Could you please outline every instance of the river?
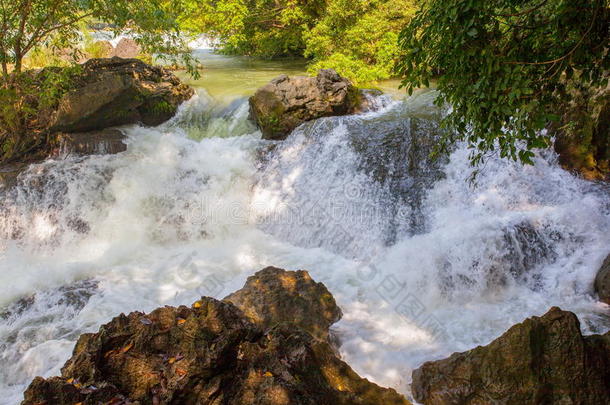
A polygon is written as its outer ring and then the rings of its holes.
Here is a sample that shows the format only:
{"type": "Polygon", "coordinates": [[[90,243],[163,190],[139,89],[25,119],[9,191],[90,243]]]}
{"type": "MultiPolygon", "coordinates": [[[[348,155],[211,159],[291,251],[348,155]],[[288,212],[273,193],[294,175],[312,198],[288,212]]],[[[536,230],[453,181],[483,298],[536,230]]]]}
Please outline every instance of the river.
{"type": "Polygon", "coordinates": [[[188,305],[202,295],[220,298],[241,287],[248,276],[268,265],[291,269],[306,269],[330,288],[345,316],[332,329],[341,340],[341,357],[362,376],[409,395],[410,372],[424,362],[488,343],[513,324],[557,306],[577,313],[587,334],[609,330],[608,307],[596,301],[591,284],[610,244],[610,201],[606,188],[579,179],[560,169],[552,152],[541,153],[528,168],[491,157],[473,185],[469,183],[468,149],[458,145],[447,159],[432,163],[427,156],[439,133],[430,90],[403,99],[394,82],[382,83],[392,96],[379,99],[379,111],[354,116],[327,118],[303,125],[278,145],[265,141],[248,120],[247,95],[280,73],[299,74],[305,69],[302,61],[255,61],[203,53],[204,78],[190,83],[197,87],[197,96],[183,105],[175,119],[156,128],[128,127],[128,150],[119,154],[50,160],[30,167],[15,188],[0,197],[0,404],[19,404],[24,389],[34,376],[57,376],[81,333],[92,332],[121,312],[148,311],[163,305],[188,305]]]}

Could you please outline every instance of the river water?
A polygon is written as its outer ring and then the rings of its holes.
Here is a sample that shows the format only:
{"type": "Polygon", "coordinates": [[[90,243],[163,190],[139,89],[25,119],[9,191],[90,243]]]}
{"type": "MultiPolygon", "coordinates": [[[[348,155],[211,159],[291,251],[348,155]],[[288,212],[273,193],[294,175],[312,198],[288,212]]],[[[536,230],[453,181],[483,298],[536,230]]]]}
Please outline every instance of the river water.
{"type": "Polygon", "coordinates": [[[468,150],[459,146],[445,160],[431,161],[427,155],[439,135],[438,113],[432,106],[434,92],[422,92],[410,98],[388,97],[377,100],[380,110],[356,116],[327,118],[303,125],[279,145],[265,140],[247,119],[248,109],[244,96],[279,73],[299,74],[304,67],[301,61],[263,62],[208,55],[204,79],[194,82],[199,94],[183,105],[175,119],[157,128],[128,127],[128,150],[117,155],[69,157],[31,166],[15,188],[0,194],[0,404],[17,404],[32,377],[57,375],[80,333],[93,331],[121,312],[148,311],[163,305],[190,304],[202,295],[221,298],[242,286],[247,276],[266,266],[309,270],[314,279],[325,282],[345,314],[333,329],[342,342],[341,355],[360,375],[409,395],[410,372],[423,362],[488,343],[524,317],[545,313],[553,304],[577,313],[587,334],[609,329],[608,307],[595,300],[592,285],[596,271],[609,250],[610,200],[605,188],[579,179],[560,169],[551,151],[537,156],[535,166],[525,167],[491,158],[480,174],[475,188],[469,182],[468,150]]]}

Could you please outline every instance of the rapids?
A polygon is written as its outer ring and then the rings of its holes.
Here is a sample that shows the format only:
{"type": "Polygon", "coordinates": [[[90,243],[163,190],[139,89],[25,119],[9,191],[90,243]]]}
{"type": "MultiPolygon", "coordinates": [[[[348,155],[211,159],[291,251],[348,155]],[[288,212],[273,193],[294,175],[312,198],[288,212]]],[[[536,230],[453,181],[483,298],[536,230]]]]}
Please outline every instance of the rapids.
{"type": "Polygon", "coordinates": [[[200,89],[173,120],[156,128],[127,127],[128,150],[116,155],[68,157],[32,165],[19,179],[17,186],[0,194],[0,404],[17,404],[32,377],[57,375],[81,333],[94,331],[120,312],[148,311],[163,305],[189,304],[202,295],[221,298],[242,286],[247,276],[268,265],[309,271],[314,279],[326,283],[345,315],[333,328],[342,342],[341,355],[360,375],[409,395],[410,372],[424,362],[487,343],[524,317],[545,313],[553,304],[580,316],[584,332],[605,332],[610,326],[607,306],[596,302],[591,286],[597,269],[608,252],[610,217],[608,189],[576,178],[559,168],[551,151],[536,156],[536,166],[526,167],[491,158],[473,187],[469,183],[468,149],[458,146],[447,159],[433,163],[427,156],[439,133],[431,91],[402,100],[379,99],[379,111],[353,116],[320,119],[297,128],[284,143],[266,142],[248,120],[247,100],[238,97],[216,98],[200,89]]]}

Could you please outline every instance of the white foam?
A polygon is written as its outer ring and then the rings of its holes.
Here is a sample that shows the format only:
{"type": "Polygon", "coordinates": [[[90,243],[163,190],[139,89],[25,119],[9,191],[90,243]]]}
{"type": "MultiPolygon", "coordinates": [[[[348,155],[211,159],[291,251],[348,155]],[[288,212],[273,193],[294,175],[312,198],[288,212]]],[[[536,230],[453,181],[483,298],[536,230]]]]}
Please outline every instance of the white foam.
{"type": "MultiPolygon", "coordinates": [[[[0,403],[18,404],[27,385],[35,375],[56,375],[80,333],[93,331],[119,313],[136,310],[149,311],[161,305],[189,304],[203,294],[220,298],[241,287],[247,276],[268,265],[310,270],[313,277],[329,286],[345,316],[334,328],[343,342],[341,354],[360,375],[408,394],[411,371],[423,362],[491,341],[511,325],[531,315],[540,315],[554,304],[578,313],[587,332],[609,329],[601,315],[606,308],[592,297],[592,279],[607,250],[609,223],[607,195],[561,170],[551,159],[538,158],[533,168],[492,160],[480,176],[478,189],[468,186],[467,150],[457,149],[444,169],[445,176],[424,193],[425,232],[403,233],[396,243],[386,246],[384,233],[394,219],[378,215],[355,221],[306,208],[327,202],[328,193],[345,209],[355,213],[386,204],[390,190],[359,169],[358,156],[349,144],[350,119],[386,119],[396,105],[367,117],[320,120],[316,125],[328,125],[327,137],[313,139],[300,130],[281,146],[261,170],[258,150],[269,146],[257,133],[226,137],[228,125],[213,127],[203,122],[204,134],[199,142],[188,137],[184,116],[158,128],[130,128],[128,150],[118,155],[51,161],[32,168],[25,178],[29,184],[5,199],[0,216],[0,301],[3,305],[38,291],[34,304],[0,322],[0,403]],[[553,257],[534,266],[527,275],[494,282],[493,271],[508,274],[502,260],[506,250],[504,229],[526,221],[553,247],[553,257]],[[81,310],[62,300],[60,286],[91,277],[99,284],[81,310]],[[336,227],[348,229],[348,246],[337,240],[336,227]],[[46,173],[44,187],[37,186],[41,172],[46,173]]],[[[210,104],[194,100],[181,114],[192,114],[210,104]]],[[[226,122],[246,121],[243,110],[235,109],[239,117],[226,122]]]]}

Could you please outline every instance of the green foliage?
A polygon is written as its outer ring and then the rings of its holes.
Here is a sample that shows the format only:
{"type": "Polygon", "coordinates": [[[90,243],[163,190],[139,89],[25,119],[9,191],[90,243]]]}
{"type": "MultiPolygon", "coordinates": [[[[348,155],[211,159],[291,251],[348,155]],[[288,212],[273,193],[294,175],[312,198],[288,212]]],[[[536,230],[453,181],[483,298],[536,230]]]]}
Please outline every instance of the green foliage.
{"type": "Polygon", "coordinates": [[[399,65],[408,93],[421,86],[427,86],[434,77],[440,94],[437,100],[438,105],[450,104],[453,108],[445,123],[455,131],[449,131],[439,150],[445,150],[451,143],[464,140],[472,148],[471,161],[474,165],[480,164],[487,154],[496,153],[503,157],[531,164],[534,149],[548,146],[550,139],[542,130],[558,119],[556,106],[567,102],[570,96],[566,86],[571,82],[593,87],[608,85],[603,73],[610,67],[608,51],[608,19],[610,15],[607,0],[430,0],[400,35],[400,45],[405,54],[399,65]]]}
{"type": "Polygon", "coordinates": [[[314,72],[321,68],[334,68],[340,73],[359,83],[365,83],[388,78],[393,75],[393,70],[399,51],[397,44],[398,33],[415,12],[415,0],[216,0],[190,1],[181,21],[182,28],[192,32],[205,33],[220,41],[223,53],[250,55],[262,57],[301,56],[312,58],[313,62],[310,70],[314,72]]]}
{"type": "Polygon", "coordinates": [[[24,59],[23,64],[26,69],[32,69],[41,68],[49,66],[68,66],[69,64],[67,60],[58,56],[50,47],[43,46],[32,49],[24,59]]]}
{"type": "Polygon", "coordinates": [[[2,18],[2,28],[0,36],[0,62],[5,83],[10,79],[9,67],[18,73],[22,71],[23,59],[28,53],[37,49],[50,49],[53,54],[59,55],[67,54],[78,60],[78,52],[74,50],[81,41],[79,25],[86,20],[94,18],[111,24],[116,34],[128,32],[136,39],[146,52],[162,54],[165,59],[181,58],[188,67],[193,67],[192,58],[188,52],[182,36],[179,31],[178,18],[183,9],[181,0],[173,0],[167,4],[152,0],[127,1],[91,0],[84,1],[62,0],[17,0],[0,2],[0,14],[2,18]]]}
{"type": "Polygon", "coordinates": [[[47,134],[43,132],[51,117],[51,113],[56,107],[61,97],[74,86],[74,77],[81,71],[81,67],[77,65],[72,67],[62,68],[45,68],[38,72],[29,71],[18,75],[14,75],[11,85],[0,87],[0,162],[7,162],[28,152],[36,149],[45,143],[47,134]]]}
{"type": "Polygon", "coordinates": [[[312,72],[320,68],[333,68],[343,75],[358,83],[368,83],[393,77],[395,63],[399,55],[397,40],[399,31],[405,26],[416,11],[415,1],[395,0],[330,0],[324,16],[313,29],[305,34],[306,42],[305,56],[314,58],[314,63],[311,68],[312,72]]]}
{"type": "Polygon", "coordinates": [[[107,42],[101,41],[97,41],[86,27],[80,28],[84,38],[83,48],[83,52],[87,57],[92,58],[106,58],[110,56],[110,48],[108,48],[112,45],[107,42]],[[104,45],[107,44],[108,46],[104,45]]]}
{"type": "Polygon", "coordinates": [[[189,2],[182,21],[182,27],[193,32],[204,32],[221,41],[223,46],[223,51],[227,53],[265,57],[290,56],[302,55],[305,47],[303,36],[306,31],[312,28],[324,6],[324,0],[305,1],[301,0],[206,0],[189,2]]]}

